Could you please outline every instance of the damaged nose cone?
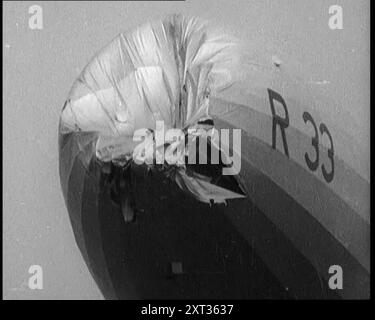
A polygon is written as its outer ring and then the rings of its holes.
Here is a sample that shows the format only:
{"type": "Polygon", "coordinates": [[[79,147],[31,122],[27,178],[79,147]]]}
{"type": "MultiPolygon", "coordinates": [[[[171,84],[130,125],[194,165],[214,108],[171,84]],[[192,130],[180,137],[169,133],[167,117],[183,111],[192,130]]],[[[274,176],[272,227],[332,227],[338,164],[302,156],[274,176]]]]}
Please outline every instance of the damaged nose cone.
{"type": "MultiPolygon", "coordinates": [[[[233,233],[221,210],[211,205],[247,197],[237,175],[223,175],[222,170],[228,167],[223,159],[228,157],[228,151],[222,150],[204,135],[215,128],[210,112],[210,100],[212,95],[231,84],[231,64],[235,61],[236,47],[232,39],[212,30],[198,19],[187,19],[181,16],[172,16],[164,21],[153,22],[134,32],[118,36],[91,61],[74,84],[60,118],[60,171],[61,183],[76,241],[88,266],[104,296],[109,299],[122,299],[126,297],[182,297],[197,293],[197,297],[205,295],[214,283],[197,290],[188,278],[195,275],[216,274],[221,257],[206,256],[201,262],[189,247],[201,243],[208,243],[205,232],[201,227],[202,217],[207,211],[214,212],[215,220],[206,220],[219,230],[225,227],[227,235],[233,233]],[[179,130],[186,139],[190,138],[190,129],[205,130],[195,136],[199,145],[197,155],[206,159],[205,163],[178,163],[189,155],[185,149],[179,157],[174,157],[174,148],[184,147],[185,143],[176,144],[170,130],[179,130]],[[184,261],[172,264],[172,272],[181,276],[170,281],[184,281],[178,286],[165,282],[163,267],[171,261],[184,261]],[[211,162],[211,150],[221,153],[220,162],[211,162]],[[147,159],[146,155],[151,155],[151,162],[137,162],[138,158],[147,159]],[[161,121],[165,130],[162,135],[157,129],[161,121]],[[195,229],[198,234],[192,237],[189,228],[195,229]],[[148,135],[142,135],[143,129],[148,135]]],[[[216,241],[221,242],[222,233],[218,232],[216,241]]],[[[225,285],[226,279],[215,279],[225,285]]],[[[202,250],[213,253],[212,247],[202,250]]]]}

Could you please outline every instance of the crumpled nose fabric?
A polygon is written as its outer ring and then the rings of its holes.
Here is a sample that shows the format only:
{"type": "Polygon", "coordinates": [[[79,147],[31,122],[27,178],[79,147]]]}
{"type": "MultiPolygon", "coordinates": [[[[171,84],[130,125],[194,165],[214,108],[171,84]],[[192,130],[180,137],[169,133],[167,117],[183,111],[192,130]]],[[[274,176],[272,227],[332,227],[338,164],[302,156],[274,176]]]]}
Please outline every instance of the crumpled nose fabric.
{"type": "MultiPolygon", "coordinates": [[[[184,133],[200,121],[210,118],[210,97],[228,87],[235,81],[233,71],[238,60],[238,49],[235,39],[220,31],[211,27],[205,22],[196,18],[187,18],[180,15],[172,15],[163,20],[147,23],[131,32],[121,33],[96,55],[84,69],[73,85],[61,115],[60,132],[65,135],[76,135],[77,145],[69,157],[75,157],[79,151],[85,153],[84,160],[88,163],[94,156],[101,161],[131,161],[139,142],[134,140],[134,134],[140,130],[155,130],[158,122],[162,122],[165,130],[179,129],[184,133]],[[85,139],[81,138],[83,134],[88,134],[85,139]]],[[[197,175],[189,175],[186,166],[181,166],[176,181],[178,186],[205,202],[223,202],[229,198],[244,197],[239,194],[214,185],[197,175]]]]}

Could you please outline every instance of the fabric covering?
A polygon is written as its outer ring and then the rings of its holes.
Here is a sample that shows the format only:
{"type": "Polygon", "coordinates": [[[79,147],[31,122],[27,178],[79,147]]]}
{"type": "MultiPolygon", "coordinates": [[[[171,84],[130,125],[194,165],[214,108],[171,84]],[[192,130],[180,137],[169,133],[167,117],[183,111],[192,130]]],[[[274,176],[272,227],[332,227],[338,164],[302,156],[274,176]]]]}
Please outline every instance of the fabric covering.
{"type": "MultiPolygon", "coordinates": [[[[64,145],[61,149],[62,175],[63,189],[69,176],[73,164],[78,154],[86,169],[94,156],[103,162],[124,160],[124,163],[131,160],[138,142],[133,140],[133,136],[136,131],[143,128],[155,130],[157,121],[163,121],[166,130],[176,128],[186,131],[200,121],[210,118],[210,98],[231,86],[235,80],[233,74],[239,60],[238,47],[234,39],[220,31],[212,28],[205,22],[195,18],[186,18],[179,15],[172,15],[161,21],[151,22],[144,25],[131,32],[118,35],[113,41],[98,53],[86,67],[74,83],[61,115],[60,133],[64,138],[64,145]]],[[[191,171],[188,176],[185,165],[180,167],[175,178],[178,186],[204,202],[225,202],[226,199],[243,197],[243,192],[238,193],[213,184],[191,171]]]]}

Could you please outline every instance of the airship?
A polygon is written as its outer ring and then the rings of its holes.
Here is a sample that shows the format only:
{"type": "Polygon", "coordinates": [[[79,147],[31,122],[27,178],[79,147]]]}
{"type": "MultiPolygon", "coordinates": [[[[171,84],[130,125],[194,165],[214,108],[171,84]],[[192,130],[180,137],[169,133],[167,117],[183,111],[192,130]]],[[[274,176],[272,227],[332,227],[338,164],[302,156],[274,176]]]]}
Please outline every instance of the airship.
{"type": "Polygon", "coordinates": [[[367,299],[370,293],[370,186],[368,150],[353,132],[353,126],[333,96],[324,90],[325,82],[313,82],[300,76],[301,66],[272,54],[260,42],[250,48],[208,23],[196,18],[173,15],[159,21],[147,22],[138,28],[120,34],[94,56],[74,83],[61,113],[59,128],[59,160],[61,186],[76,242],[89,270],[105,299],[367,299]],[[164,156],[169,151],[173,159],[166,164],[164,156]],[[196,147],[193,154],[187,145],[196,147]],[[226,140],[221,133],[229,133],[226,140]]]}

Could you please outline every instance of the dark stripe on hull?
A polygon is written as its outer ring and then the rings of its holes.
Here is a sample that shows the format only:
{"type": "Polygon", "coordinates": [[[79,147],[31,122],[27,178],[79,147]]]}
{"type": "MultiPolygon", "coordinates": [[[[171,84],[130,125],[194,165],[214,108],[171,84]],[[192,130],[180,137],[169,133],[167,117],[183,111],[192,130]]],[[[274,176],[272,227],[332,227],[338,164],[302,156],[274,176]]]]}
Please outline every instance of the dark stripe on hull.
{"type": "MultiPolygon", "coordinates": [[[[328,272],[330,265],[341,265],[344,275],[344,288],[338,292],[343,297],[347,299],[365,299],[369,297],[369,274],[341,243],[336,239],[305,209],[281,188],[266,176],[262,174],[249,164],[246,164],[246,173],[243,174],[248,195],[252,202],[258,206],[264,215],[272,221],[287,237],[298,251],[305,256],[314,267],[320,282],[327,284],[329,276],[328,272]]],[[[288,268],[283,268],[276,264],[271,253],[260,250],[260,255],[274,273],[286,286],[291,286],[297,283],[293,278],[284,278],[288,272],[288,268]]],[[[296,274],[303,272],[303,270],[297,269],[296,274]]],[[[283,259],[289,259],[289,255],[285,255],[283,259]]],[[[272,249],[272,253],[278,252],[272,249]]],[[[301,275],[297,275],[298,280],[301,275]]]]}
{"type": "Polygon", "coordinates": [[[116,297],[105,261],[103,249],[101,243],[101,226],[98,217],[98,191],[96,177],[90,176],[80,160],[79,155],[72,168],[72,172],[69,180],[67,201],[68,205],[68,209],[72,226],[76,241],[91,274],[94,278],[97,284],[107,299],[115,299],[116,297]]]}

